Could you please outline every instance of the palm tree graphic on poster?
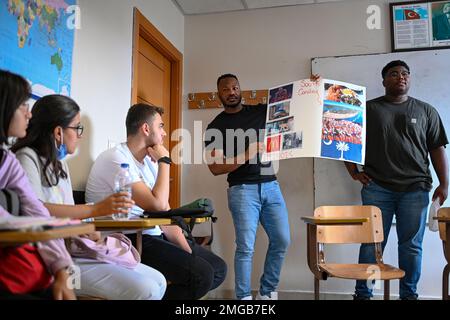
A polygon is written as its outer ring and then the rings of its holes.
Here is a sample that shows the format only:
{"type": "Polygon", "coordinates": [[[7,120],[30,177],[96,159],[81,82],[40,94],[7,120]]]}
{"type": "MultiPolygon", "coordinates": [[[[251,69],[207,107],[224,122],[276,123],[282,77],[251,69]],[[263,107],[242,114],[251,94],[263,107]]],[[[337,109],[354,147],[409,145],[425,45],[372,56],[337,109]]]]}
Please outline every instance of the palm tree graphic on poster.
{"type": "Polygon", "coordinates": [[[344,152],[350,151],[349,150],[350,148],[348,144],[344,142],[340,141],[342,142],[338,142],[336,146],[337,150],[341,152],[341,158],[340,156],[339,160],[344,160],[344,152]]]}

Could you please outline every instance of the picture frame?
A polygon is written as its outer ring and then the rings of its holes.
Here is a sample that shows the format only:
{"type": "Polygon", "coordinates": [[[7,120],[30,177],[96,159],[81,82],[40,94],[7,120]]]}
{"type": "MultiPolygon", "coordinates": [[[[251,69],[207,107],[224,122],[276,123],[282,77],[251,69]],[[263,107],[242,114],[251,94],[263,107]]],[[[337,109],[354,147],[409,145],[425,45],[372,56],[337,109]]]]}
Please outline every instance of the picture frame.
{"type": "Polygon", "coordinates": [[[392,48],[392,52],[423,50],[450,48],[450,0],[440,0],[438,1],[409,1],[390,3],[391,38],[392,48]]]}

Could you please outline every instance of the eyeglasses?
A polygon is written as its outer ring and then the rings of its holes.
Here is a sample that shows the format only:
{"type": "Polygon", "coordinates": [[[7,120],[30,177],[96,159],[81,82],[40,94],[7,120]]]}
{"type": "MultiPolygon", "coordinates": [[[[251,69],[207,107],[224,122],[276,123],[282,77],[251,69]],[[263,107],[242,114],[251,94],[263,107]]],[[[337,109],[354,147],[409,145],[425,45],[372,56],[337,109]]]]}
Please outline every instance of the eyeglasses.
{"type": "Polygon", "coordinates": [[[66,127],[66,128],[73,129],[77,131],[77,136],[80,137],[81,137],[84,131],[84,126],[80,124],[79,125],[75,127],[71,126],[66,127]]]}
{"type": "Polygon", "coordinates": [[[400,75],[404,78],[408,78],[410,76],[410,72],[408,71],[404,71],[400,72],[396,71],[393,71],[389,73],[388,76],[394,78],[399,78],[400,76],[400,75]]]}

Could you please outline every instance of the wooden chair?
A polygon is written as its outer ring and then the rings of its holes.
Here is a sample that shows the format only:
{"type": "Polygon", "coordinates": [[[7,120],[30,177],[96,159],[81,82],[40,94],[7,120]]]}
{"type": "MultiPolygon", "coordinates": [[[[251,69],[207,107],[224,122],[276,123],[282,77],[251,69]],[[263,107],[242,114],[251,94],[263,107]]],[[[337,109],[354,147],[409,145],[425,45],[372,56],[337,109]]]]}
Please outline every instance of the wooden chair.
{"type": "Polygon", "coordinates": [[[390,293],[390,280],[403,278],[405,272],[392,266],[383,263],[381,244],[384,239],[382,221],[382,217],[380,209],[374,206],[323,206],[318,208],[314,212],[314,217],[306,217],[302,218],[307,224],[307,246],[308,264],[310,269],[314,275],[314,287],[315,299],[319,300],[319,280],[325,280],[329,277],[358,280],[384,280],[384,299],[389,301],[390,293]],[[349,244],[352,243],[373,243],[375,248],[376,264],[342,264],[328,263],[325,261],[324,244],[349,244]]]}
{"type": "Polygon", "coordinates": [[[439,231],[440,237],[443,242],[443,249],[445,258],[447,263],[443,270],[443,274],[442,281],[443,281],[442,288],[442,300],[450,300],[449,291],[449,279],[450,265],[449,266],[450,257],[450,207],[445,207],[447,208],[442,208],[438,210],[437,218],[439,222],[439,231]]]}

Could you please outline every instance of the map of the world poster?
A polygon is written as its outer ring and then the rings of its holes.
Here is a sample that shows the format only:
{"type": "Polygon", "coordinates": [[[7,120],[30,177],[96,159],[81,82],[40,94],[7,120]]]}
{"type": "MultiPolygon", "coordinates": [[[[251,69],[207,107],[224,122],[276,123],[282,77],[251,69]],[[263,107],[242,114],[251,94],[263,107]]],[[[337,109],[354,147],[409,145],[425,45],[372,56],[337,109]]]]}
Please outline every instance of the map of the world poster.
{"type": "Polygon", "coordinates": [[[71,88],[72,56],[74,40],[74,28],[67,22],[71,18],[70,7],[76,4],[76,0],[0,0],[0,68],[22,75],[31,83],[34,97],[35,98],[54,93],[70,95],[71,88]]]}

